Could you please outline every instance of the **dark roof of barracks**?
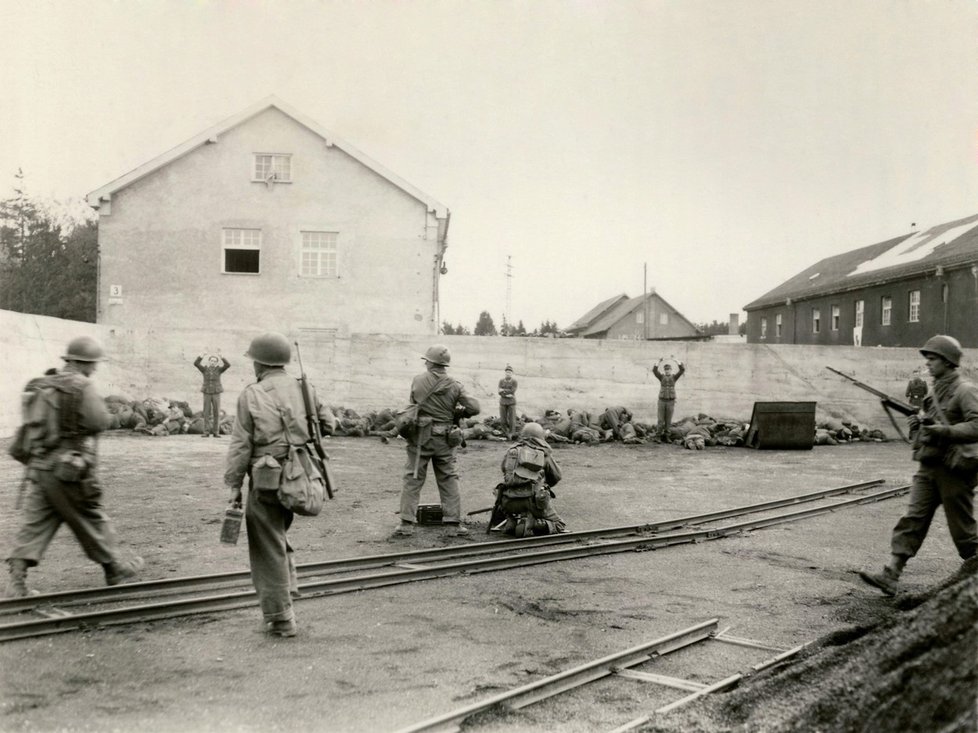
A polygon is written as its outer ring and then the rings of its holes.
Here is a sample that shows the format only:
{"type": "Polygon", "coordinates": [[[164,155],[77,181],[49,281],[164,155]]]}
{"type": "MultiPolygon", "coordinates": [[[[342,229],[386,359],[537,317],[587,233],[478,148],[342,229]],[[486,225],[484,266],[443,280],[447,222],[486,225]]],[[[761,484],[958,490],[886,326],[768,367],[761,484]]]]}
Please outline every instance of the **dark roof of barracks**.
{"type": "Polygon", "coordinates": [[[693,333],[698,333],[698,329],[673,307],[655,292],[651,292],[646,295],[625,299],[617,303],[613,308],[602,315],[579,335],[584,336],[590,336],[606,332],[623,318],[634,312],[644,304],[646,300],[656,299],[677,316],[687,323],[693,333]]]}
{"type": "Polygon", "coordinates": [[[601,302],[589,310],[586,314],[575,321],[564,330],[568,331],[581,330],[588,328],[590,324],[611,309],[620,303],[628,300],[627,294],[620,294],[601,302]]]}
{"type": "Polygon", "coordinates": [[[936,226],[922,232],[916,232],[840,254],[819,261],[744,307],[747,311],[782,304],[789,298],[798,301],[903,279],[931,271],[939,266],[947,268],[978,261],[978,214],[936,226]]]}

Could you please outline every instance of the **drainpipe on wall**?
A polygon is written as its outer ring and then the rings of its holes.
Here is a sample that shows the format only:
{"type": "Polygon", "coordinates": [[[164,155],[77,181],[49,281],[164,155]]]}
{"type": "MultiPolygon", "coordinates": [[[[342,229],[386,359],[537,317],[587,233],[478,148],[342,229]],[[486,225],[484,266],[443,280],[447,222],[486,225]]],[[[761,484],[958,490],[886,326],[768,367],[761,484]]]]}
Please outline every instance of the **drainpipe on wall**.
{"type": "Polygon", "coordinates": [[[439,333],[441,325],[439,291],[440,276],[447,274],[448,270],[444,260],[444,255],[447,248],[447,234],[451,215],[450,211],[446,211],[445,219],[438,219],[437,242],[438,248],[434,257],[433,274],[432,319],[435,334],[439,333]]]}

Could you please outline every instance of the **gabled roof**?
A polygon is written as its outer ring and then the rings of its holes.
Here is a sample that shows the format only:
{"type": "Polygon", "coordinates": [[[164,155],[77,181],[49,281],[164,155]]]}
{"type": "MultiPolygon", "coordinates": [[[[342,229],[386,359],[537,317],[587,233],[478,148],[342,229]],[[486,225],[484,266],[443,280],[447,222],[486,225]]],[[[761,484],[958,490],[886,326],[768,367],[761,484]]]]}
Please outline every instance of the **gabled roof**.
{"type": "Polygon", "coordinates": [[[592,308],[583,316],[579,318],[564,330],[569,333],[575,331],[586,329],[597,319],[622,302],[628,300],[628,296],[623,293],[601,302],[592,308]]]}
{"type": "Polygon", "coordinates": [[[788,299],[797,300],[846,291],[909,277],[934,270],[939,266],[947,268],[978,261],[978,214],[936,226],[925,231],[908,234],[821,260],[744,307],[747,311],[784,303],[788,299]]]}
{"type": "Polygon", "coordinates": [[[423,203],[440,218],[446,217],[448,210],[446,206],[421,191],[353,146],[322,127],[316,122],[274,96],[269,96],[252,106],[200,133],[190,139],[90,193],[86,197],[90,206],[98,208],[100,202],[108,199],[111,195],[200,147],[216,141],[219,136],[271,108],[275,108],[319,136],[330,146],[335,146],[402,190],[423,203]]]}
{"type": "Polygon", "coordinates": [[[687,324],[694,333],[699,333],[698,329],[673,307],[653,290],[645,295],[618,302],[614,307],[603,314],[579,335],[583,337],[596,335],[606,332],[622,319],[630,315],[643,306],[646,300],[656,299],[687,324]]]}

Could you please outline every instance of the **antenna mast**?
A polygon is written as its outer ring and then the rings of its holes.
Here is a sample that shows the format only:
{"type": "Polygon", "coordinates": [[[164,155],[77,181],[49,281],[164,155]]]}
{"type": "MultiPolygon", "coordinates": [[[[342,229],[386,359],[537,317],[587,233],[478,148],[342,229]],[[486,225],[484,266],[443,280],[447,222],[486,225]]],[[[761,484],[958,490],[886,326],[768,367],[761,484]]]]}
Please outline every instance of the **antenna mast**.
{"type": "Polygon", "coordinates": [[[513,274],[512,269],[511,256],[507,254],[506,274],[505,272],[506,282],[506,303],[503,321],[512,328],[513,324],[510,322],[511,310],[512,282],[513,274]]]}

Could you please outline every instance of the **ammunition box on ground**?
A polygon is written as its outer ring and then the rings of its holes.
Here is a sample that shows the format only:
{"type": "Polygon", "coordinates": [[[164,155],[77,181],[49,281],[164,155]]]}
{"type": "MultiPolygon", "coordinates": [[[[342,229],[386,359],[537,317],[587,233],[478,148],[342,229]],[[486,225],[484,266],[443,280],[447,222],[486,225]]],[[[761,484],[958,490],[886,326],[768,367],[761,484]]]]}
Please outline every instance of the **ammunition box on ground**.
{"type": "Polygon", "coordinates": [[[420,525],[441,525],[443,517],[442,505],[438,504],[432,504],[430,505],[419,505],[416,513],[417,523],[420,525]]]}
{"type": "Polygon", "coordinates": [[[755,402],[749,428],[745,440],[747,447],[759,449],[810,449],[814,446],[816,402],[755,402]]]}

